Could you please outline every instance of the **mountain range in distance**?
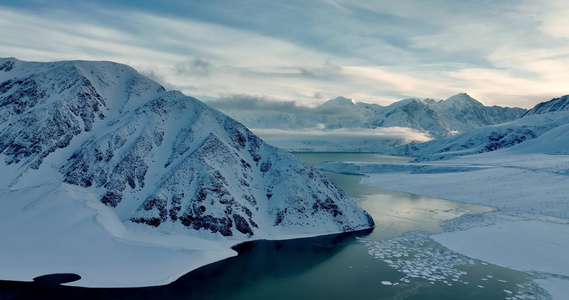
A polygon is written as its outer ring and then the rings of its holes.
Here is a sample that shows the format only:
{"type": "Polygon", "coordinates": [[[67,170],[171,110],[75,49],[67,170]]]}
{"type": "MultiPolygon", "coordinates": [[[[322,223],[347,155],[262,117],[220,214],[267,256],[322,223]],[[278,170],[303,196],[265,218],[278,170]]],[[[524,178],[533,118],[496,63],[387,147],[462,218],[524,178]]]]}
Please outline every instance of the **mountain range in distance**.
{"type": "Polygon", "coordinates": [[[414,98],[398,101],[388,106],[359,102],[343,97],[338,97],[313,108],[305,107],[299,107],[291,111],[274,109],[244,110],[238,107],[229,105],[226,101],[207,101],[208,104],[227,113],[248,127],[254,129],[269,129],[292,130],[312,129],[333,130],[342,128],[347,129],[354,129],[358,128],[367,129],[396,127],[409,128],[426,134],[432,138],[438,138],[450,136],[469,131],[480,127],[504,123],[517,119],[526,113],[527,109],[495,106],[486,106],[465,93],[461,93],[444,100],[422,99],[414,98]]]}
{"type": "Polygon", "coordinates": [[[393,154],[403,153],[398,148],[442,138],[450,137],[482,127],[510,122],[519,118],[526,113],[528,109],[493,106],[486,106],[464,92],[444,100],[422,99],[414,98],[402,100],[387,106],[360,102],[343,97],[338,97],[313,108],[295,105],[272,105],[267,101],[260,99],[249,99],[250,104],[239,106],[231,101],[244,99],[228,99],[207,101],[206,103],[226,113],[242,123],[270,144],[293,152],[367,152],[393,154]]]}
{"type": "Polygon", "coordinates": [[[509,148],[511,154],[529,153],[558,154],[569,154],[569,94],[561,97],[540,103],[525,113],[522,117],[507,123],[477,128],[463,134],[416,144],[408,144],[397,148],[392,151],[393,154],[412,156],[418,161],[426,161],[448,159],[454,157],[489,152],[509,148]]]}

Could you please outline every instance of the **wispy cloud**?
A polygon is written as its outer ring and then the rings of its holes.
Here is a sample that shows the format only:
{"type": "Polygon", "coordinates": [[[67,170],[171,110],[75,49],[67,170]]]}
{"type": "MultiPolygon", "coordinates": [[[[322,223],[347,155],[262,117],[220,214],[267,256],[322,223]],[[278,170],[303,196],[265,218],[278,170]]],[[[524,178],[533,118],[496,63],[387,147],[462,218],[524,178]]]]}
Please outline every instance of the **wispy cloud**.
{"type": "Polygon", "coordinates": [[[203,59],[197,58],[192,59],[194,60],[188,60],[184,62],[179,63],[175,65],[177,75],[201,76],[209,76],[211,66],[209,62],[203,59]]]}
{"type": "Polygon", "coordinates": [[[165,85],[197,97],[218,98],[227,95],[257,95],[261,98],[291,101],[310,106],[341,95],[362,101],[386,104],[408,97],[446,98],[458,92],[469,92],[487,104],[509,105],[527,107],[551,97],[569,93],[567,69],[569,65],[569,7],[564,1],[550,0],[462,1],[440,0],[429,1],[411,0],[403,2],[367,0],[357,1],[339,0],[268,2],[249,1],[191,2],[120,4],[105,0],[93,1],[89,3],[60,0],[38,5],[37,1],[23,0],[16,6],[0,5],[0,56],[13,56],[26,60],[53,60],[74,59],[111,60],[131,65],[165,85]]]}
{"type": "Polygon", "coordinates": [[[207,104],[222,111],[243,111],[247,112],[252,111],[256,113],[259,111],[269,112],[290,113],[305,113],[311,110],[309,107],[300,105],[294,101],[272,100],[256,96],[235,94],[231,95],[223,96],[213,101],[208,101],[207,104]]]}

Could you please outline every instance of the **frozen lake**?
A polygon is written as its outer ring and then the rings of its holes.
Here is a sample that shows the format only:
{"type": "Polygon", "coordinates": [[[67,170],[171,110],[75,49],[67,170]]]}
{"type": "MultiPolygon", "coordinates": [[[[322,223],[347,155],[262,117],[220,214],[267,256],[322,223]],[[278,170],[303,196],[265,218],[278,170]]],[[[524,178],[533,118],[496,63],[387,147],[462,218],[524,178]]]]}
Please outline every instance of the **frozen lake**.
{"type": "MultiPolygon", "coordinates": [[[[361,176],[337,174],[328,172],[328,176],[332,179],[373,216],[377,226],[373,232],[369,232],[285,241],[261,241],[244,244],[238,248],[239,255],[195,270],[169,285],[157,287],[130,289],[94,289],[63,287],[53,287],[23,283],[0,281],[0,297],[14,295],[94,299],[328,299],[545,299],[526,274],[474,260],[449,250],[430,239],[428,235],[442,231],[441,222],[461,215],[486,212],[489,208],[403,193],[383,190],[359,184],[361,176]]],[[[383,156],[375,154],[329,153],[295,153],[298,158],[312,165],[325,161],[406,162],[407,158],[383,156]]]]}

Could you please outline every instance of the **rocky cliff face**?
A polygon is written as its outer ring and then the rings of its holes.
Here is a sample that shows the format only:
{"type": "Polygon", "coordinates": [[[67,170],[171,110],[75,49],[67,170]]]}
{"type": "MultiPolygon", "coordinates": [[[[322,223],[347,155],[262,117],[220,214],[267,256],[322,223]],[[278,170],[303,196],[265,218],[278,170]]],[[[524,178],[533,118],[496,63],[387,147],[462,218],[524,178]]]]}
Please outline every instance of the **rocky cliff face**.
{"type": "Polygon", "coordinates": [[[22,174],[28,176],[40,168],[57,168],[63,182],[83,187],[94,194],[126,223],[133,223],[210,238],[234,238],[267,237],[290,234],[322,234],[371,228],[374,224],[370,216],[362,210],[325,176],[285,152],[267,145],[242,125],[199,101],[175,91],[167,92],[159,85],[126,66],[108,62],[90,62],[80,61],[49,63],[33,63],[3,58],[0,62],[0,158],[15,171],[7,184],[14,184],[22,174]]]}

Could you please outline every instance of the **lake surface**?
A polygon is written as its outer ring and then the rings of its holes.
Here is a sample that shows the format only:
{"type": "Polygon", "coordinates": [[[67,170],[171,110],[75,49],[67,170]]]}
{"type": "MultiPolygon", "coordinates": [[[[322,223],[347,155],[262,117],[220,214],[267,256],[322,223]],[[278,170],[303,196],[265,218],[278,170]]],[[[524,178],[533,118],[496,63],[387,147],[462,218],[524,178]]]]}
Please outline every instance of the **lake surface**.
{"type": "MultiPolygon", "coordinates": [[[[243,244],[237,248],[239,255],[201,268],[187,274],[168,286],[131,289],[94,289],[41,285],[30,283],[0,281],[0,300],[12,296],[24,298],[119,299],[438,299],[545,299],[526,274],[477,261],[450,251],[431,240],[428,235],[442,231],[440,222],[467,213],[482,213],[490,210],[489,208],[373,188],[359,184],[361,176],[325,173],[357,201],[359,205],[371,214],[378,226],[372,231],[285,241],[260,241],[243,244]]],[[[396,162],[407,162],[409,158],[357,153],[294,153],[298,158],[310,164],[315,164],[325,161],[396,162]]]]}

